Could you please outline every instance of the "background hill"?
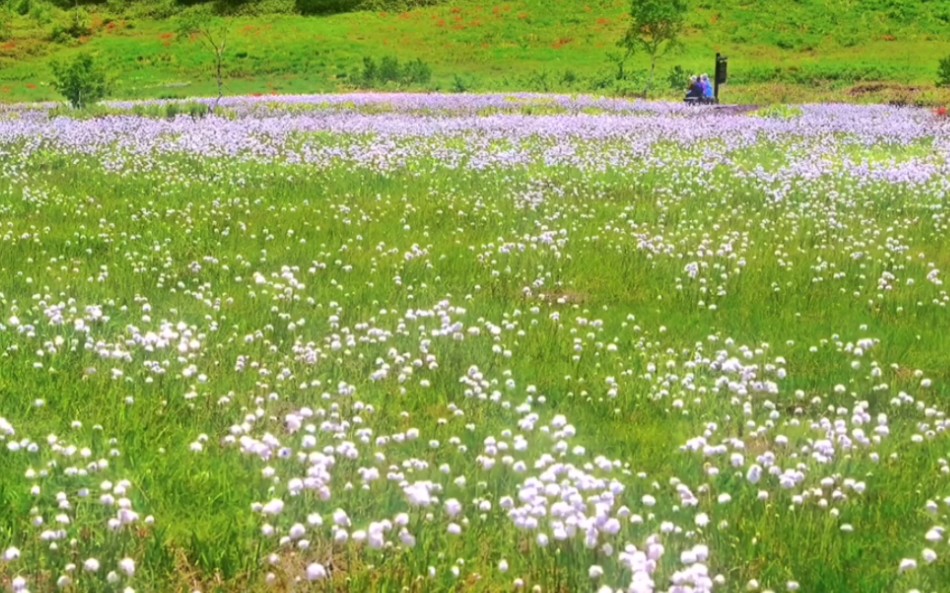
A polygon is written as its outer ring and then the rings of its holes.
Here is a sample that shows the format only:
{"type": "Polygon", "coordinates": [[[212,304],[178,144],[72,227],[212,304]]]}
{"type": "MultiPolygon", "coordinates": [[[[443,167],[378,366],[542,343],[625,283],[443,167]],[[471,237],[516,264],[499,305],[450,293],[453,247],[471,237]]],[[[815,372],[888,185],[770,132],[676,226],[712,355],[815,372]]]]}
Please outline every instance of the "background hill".
{"type": "MultiPolygon", "coordinates": [[[[86,50],[111,71],[117,99],[214,95],[213,56],[197,39],[178,39],[175,33],[180,15],[208,11],[231,31],[225,58],[226,94],[309,93],[361,89],[467,91],[543,91],[635,94],[643,91],[646,57],[634,56],[618,80],[619,66],[610,57],[627,24],[628,0],[454,0],[443,2],[436,0],[220,0],[210,3],[181,0],[78,2],[71,0],[0,0],[0,102],[58,99],[51,85],[51,63],[86,50]],[[397,74],[414,59],[417,77],[397,74]]],[[[730,82],[722,91],[729,102],[778,102],[820,100],[877,101],[924,104],[947,102],[947,91],[936,88],[938,60],[950,53],[950,0],[692,0],[683,49],[659,62],[658,93],[677,97],[684,73],[711,71],[716,50],[730,57],[730,82]]]]}

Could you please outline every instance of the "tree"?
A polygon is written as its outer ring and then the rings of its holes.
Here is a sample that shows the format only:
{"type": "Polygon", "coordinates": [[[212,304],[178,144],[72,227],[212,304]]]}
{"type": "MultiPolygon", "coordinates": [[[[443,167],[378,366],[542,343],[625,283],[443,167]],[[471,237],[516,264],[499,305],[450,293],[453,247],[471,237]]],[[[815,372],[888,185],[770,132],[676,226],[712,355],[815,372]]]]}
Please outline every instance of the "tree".
{"type": "Polygon", "coordinates": [[[80,109],[97,102],[105,97],[109,91],[109,87],[105,72],[96,65],[92,57],[88,54],[80,54],[68,63],[53,62],[52,67],[55,79],[53,85],[69,102],[72,107],[80,109]]]}
{"type": "Polygon", "coordinates": [[[646,53],[650,59],[650,71],[647,92],[654,86],[656,61],[678,45],[680,36],[684,28],[687,5],[686,0],[632,0],[630,15],[633,22],[619,43],[620,47],[626,50],[628,56],[638,51],[646,53]]]}
{"type": "Polygon", "coordinates": [[[196,38],[213,54],[218,93],[217,97],[212,107],[212,111],[217,108],[218,104],[223,96],[223,74],[225,55],[229,34],[229,28],[226,21],[216,21],[208,14],[192,13],[181,18],[178,29],[178,39],[196,38]]]}

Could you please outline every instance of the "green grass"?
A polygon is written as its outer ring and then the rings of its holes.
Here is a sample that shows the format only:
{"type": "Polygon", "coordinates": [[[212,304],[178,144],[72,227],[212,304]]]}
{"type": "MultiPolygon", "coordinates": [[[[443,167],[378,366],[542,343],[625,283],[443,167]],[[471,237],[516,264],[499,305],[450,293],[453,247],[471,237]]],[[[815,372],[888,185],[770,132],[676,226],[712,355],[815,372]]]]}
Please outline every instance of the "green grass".
{"type": "MultiPolygon", "coordinates": [[[[6,143],[0,171],[0,324],[0,415],[41,450],[0,454],[0,547],[20,546],[21,561],[0,564],[0,586],[23,574],[37,591],[49,590],[66,565],[94,555],[104,563],[99,576],[78,576],[75,591],[102,591],[104,574],[124,555],[137,559],[137,591],[282,591],[311,560],[334,567],[331,582],[308,589],[348,591],[499,591],[520,577],[547,590],[588,590],[587,567],[603,563],[606,582],[624,584],[613,559],[573,541],[544,549],[514,527],[497,505],[524,477],[510,470],[475,466],[488,436],[510,441],[503,430],[526,436],[530,463],[556,440],[516,427],[516,411],[477,398],[495,391],[514,408],[530,398],[543,426],[563,413],[577,429],[578,466],[603,454],[629,471],[610,473],[626,487],[621,502],[644,517],[645,525],[623,525],[622,540],[639,546],[667,520],[684,531],[664,536],[663,583],[678,564],[679,553],[699,542],[710,546],[710,574],[724,576],[723,591],[742,591],[751,578],[776,591],[795,579],[807,591],[934,589],[950,576],[945,544],[936,545],[938,562],[901,576],[899,560],[920,555],[927,529],[948,519],[944,505],[931,517],[924,504],[950,495],[941,466],[947,450],[945,432],[916,445],[910,438],[944,423],[950,373],[945,291],[924,279],[931,268],[950,269],[939,180],[922,188],[847,176],[857,163],[948,165],[931,136],[912,143],[856,142],[847,135],[800,136],[785,134],[736,147],[719,138],[695,145],[660,139],[627,168],[523,166],[483,172],[445,167],[445,155],[486,156],[519,147],[535,157],[567,146],[595,160],[630,149],[632,138],[580,141],[566,137],[483,140],[479,135],[391,139],[326,132],[293,134],[277,144],[280,154],[305,148],[408,155],[409,166],[385,173],[335,158],[319,169],[269,157],[260,162],[144,150],[133,154],[111,144],[83,156],[47,138],[38,148],[6,143]],[[358,530],[407,508],[400,488],[383,480],[360,490],[358,467],[375,467],[384,473],[410,459],[429,462],[406,479],[434,479],[465,506],[468,523],[462,537],[446,535],[444,511],[409,511],[417,548],[376,553],[354,544],[332,545],[328,527],[314,532],[310,551],[294,551],[260,535],[266,521],[283,531],[315,511],[328,522],[335,507],[345,507],[358,530]],[[287,497],[288,480],[302,471],[294,459],[262,461],[222,442],[236,424],[258,439],[269,433],[296,449],[300,440],[284,428],[286,415],[305,405],[353,423],[339,434],[319,434],[321,448],[352,440],[363,451],[359,461],[337,454],[328,502],[313,494],[287,497]],[[710,444],[743,441],[747,459],[774,450],[783,469],[805,468],[807,488],[781,489],[773,477],[754,487],[722,457],[683,452],[681,446],[706,432],[710,444]],[[804,452],[825,434],[810,424],[850,419],[867,402],[870,436],[879,413],[887,413],[891,436],[821,464],[804,452]],[[775,378],[780,392],[735,396],[717,382],[724,375],[701,363],[721,351],[757,367],[758,378],[775,378]],[[103,527],[114,510],[95,504],[103,479],[131,481],[130,500],[144,520],[115,536],[103,527]],[[60,490],[74,502],[73,547],[50,551],[30,524],[33,507],[52,525],[60,490]],[[780,173],[817,153],[838,164],[816,179],[796,179],[781,202],[764,193],[785,183],[756,181],[751,172],[780,173]],[[163,320],[201,342],[196,349],[144,349],[132,336],[159,330],[163,320]],[[64,468],[88,464],[49,449],[48,434],[110,460],[109,469],[71,478],[64,468]],[[829,475],[848,497],[837,518],[817,504],[818,479],[829,475]],[[461,338],[433,333],[443,322],[411,311],[433,311],[442,300],[465,311],[441,312],[462,325],[461,338]],[[357,428],[372,428],[374,438],[419,428],[418,443],[360,444],[357,428]],[[249,509],[276,496],[287,500],[286,514],[270,520],[249,509]],[[94,304],[106,315],[85,334],[71,322],[94,304]],[[673,479],[691,487],[699,507],[681,504],[673,479]],[[861,357],[845,350],[863,337],[881,341],[861,357]],[[321,352],[313,365],[294,350],[311,342],[321,352]],[[890,403],[903,392],[935,412],[890,403]],[[897,275],[893,292],[877,288],[885,271],[897,275]],[[863,495],[842,486],[845,477],[867,483],[863,495]],[[707,262],[694,280],[683,269],[690,261],[707,262]],[[531,210],[518,202],[539,192],[545,197],[531,210]],[[491,513],[471,510],[480,498],[494,502],[491,513]],[[486,384],[462,384],[476,366],[486,384]],[[370,379],[383,361],[391,366],[388,378],[370,379]],[[60,302],[67,324],[49,322],[60,302]],[[356,396],[338,395],[340,382],[356,387],[356,396]],[[189,449],[202,433],[208,437],[200,454],[189,449]],[[698,511],[709,513],[709,526],[695,526],[698,511]],[[645,493],[657,497],[656,508],[639,503],[645,493]],[[369,328],[382,331],[386,340],[370,341],[369,328]],[[617,383],[616,399],[608,396],[608,376],[617,383]],[[512,565],[509,574],[495,568],[503,557],[512,565]],[[77,496],[80,486],[95,492],[88,501],[77,496]],[[788,369],[784,380],[765,367],[788,369]],[[157,375],[146,361],[167,365],[157,375]],[[293,289],[287,272],[306,286],[293,289]],[[261,474],[272,466],[279,482],[261,474]],[[49,478],[27,477],[46,468],[49,478]]],[[[227,123],[202,119],[175,133],[199,141],[227,123]]],[[[776,124],[794,126],[806,115],[774,109],[776,124]]],[[[114,118],[84,125],[113,126],[114,118]]]]}
{"type": "MultiPolygon", "coordinates": [[[[626,2],[607,0],[551,3],[529,0],[488,3],[459,0],[441,6],[400,13],[364,12],[317,18],[278,14],[229,18],[232,35],[226,59],[227,94],[304,94],[352,89],[351,75],[365,56],[424,60],[434,68],[433,82],[418,90],[451,90],[457,76],[469,91],[641,92],[646,59],[634,57],[628,67],[637,80],[619,84],[612,79],[612,68],[607,58],[626,25],[626,2]]],[[[926,2],[848,2],[844,0],[810,0],[806,2],[693,2],[682,50],[661,60],[659,95],[678,96],[666,82],[666,72],[679,65],[689,72],[712,71],[715,51],[730,57],[730,82],[723,95],[732,102],[847,101],[884,101],[929,104],[946,103],[946,94],[934,89],[938,60],[950,52],[945,36],[948,15],[926,2]]],[[[136,98],[208,96],[215,93],[210,54],[196,42],[175,40],[175,18],[153,19],[134,9],[123,15],[92,9],[89,18],[94,34],[69,45],[44,41],[54,23],[69,19],[67,12],[49,10],[50,24],[20,16],[13,18],[10,39],[0,44],[0,101],[54,100],[49,63],[83,50],[93,52],[113,73],[117,98],[136,98]]]]}

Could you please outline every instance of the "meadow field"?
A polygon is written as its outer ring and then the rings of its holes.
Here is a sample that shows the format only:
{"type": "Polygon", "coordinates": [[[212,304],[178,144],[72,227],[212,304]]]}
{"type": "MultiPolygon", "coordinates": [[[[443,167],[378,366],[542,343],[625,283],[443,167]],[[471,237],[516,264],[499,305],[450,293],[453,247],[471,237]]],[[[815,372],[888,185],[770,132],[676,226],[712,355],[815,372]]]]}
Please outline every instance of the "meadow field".
{"type": "Polygon", "coordinates": [[[168,104],[113,103],[95,118],[64,117],[42,105],[0,106],[0,590],[30,592],[302,591],[530,592],[940,591],[950,580],[950,442],[947,437],[950,384],[950,119],[931,110],[882,106],[810,105],[753,111],[578,96],[358,94],[224,100],[214,115],[168,117],[168,104]]]}

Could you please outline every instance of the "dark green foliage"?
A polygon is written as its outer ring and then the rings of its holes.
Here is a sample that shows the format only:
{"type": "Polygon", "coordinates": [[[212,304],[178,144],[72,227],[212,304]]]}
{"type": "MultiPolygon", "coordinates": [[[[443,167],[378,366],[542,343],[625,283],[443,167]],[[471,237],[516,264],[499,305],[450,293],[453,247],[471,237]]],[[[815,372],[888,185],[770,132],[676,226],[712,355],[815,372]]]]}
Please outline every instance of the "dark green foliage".
{"type": "Polygon", "coordinates": [[[679,65],[677,65],[672,68],[668,74],[667,79],[669,83],[669,88],[675,90],[681,90],[686,88],[689,82],[689,75],[685,69],[679,65]]]}
{"type": "Polygon", "coordinates": [[[308,15],[322,15],[353,11],[357,9],[361,0],[296,0],[296,8],[301,14],[308,15]]]}
{"type": "Polygon", "coordinates": [[[421,85],[428,84],[431,80],[432,72],[430,66],[422,60],[418,58],[404,64],[402,72],[402,78],[405,83],[410,84],[417,84],[421,85]]]}
{"type": "Polygon", "coordinates": [[[354,77],[365,87],[370,87],[374,85],[378,79],[378,69],[375,60],[371,57],[363,57],[363,68],[359,77],[354,77]]]}
{"type": "Polygon", "coordinates": [[[453,75],[453,83],[452,81],[451,91],[455,93],[464,93],[470,90],[470,86],[462,77],[457,74],[453,75]]]}
{"type": "Polygon", "coordinates": [[[442,4],[445,0],[295,0],[296,7],[298,12],[305,15],[325,15],[358,11],[379,11],[402,12],[413,9],[442,4]]]}
{"type": "Polygon", "coordinates": [[[384,56],[380,62],[377,75],[379,81],[383,83],[399,81],[401,75],[399,62],[397,58],[390,56],[384,56]]]}
{"type": "Polygon", "coordinates": [[[180,115],[186,115],[194,119],[200,119],[212,113],[209,105],[205,103],[195,101],[183,102],[175,100],[170,102],[162,104],[144,104],[136,105],[131,108],[131,113],[139,117],[143,117],[161,119],[173,119],[180,115]]]}
{"type": "Polygon", "coordinates": [[[431,69],[429,65],[420,59],[416,59],[401,65],[397,57],[391,56],[384,56],[378,63],[373,57],[364,57],[362,69],[355,73],[349,78],[361,88],[374,88],[386,86],[399,86],[424,85],[431,81],[431,69]]]}
{"type": "Polygon", "coordinates": [[[67,100],[73,108],[80,109],[98,102],[108,94],[108,85],[105,73],[95,62],[89,54],[79,54],[70,63],[53,63],[52,67],[55,79],[53,85],[67,100]]]}
{"type": "Polygon", "coordinates": [[[938,68],[936,85],[943,87],[950,87],[950,54],[944,58],[940,60],[938,68]]]}

